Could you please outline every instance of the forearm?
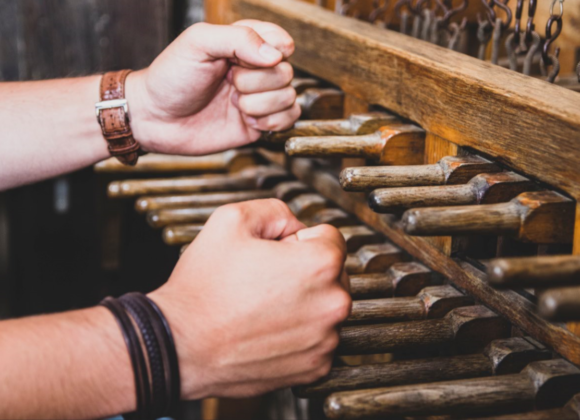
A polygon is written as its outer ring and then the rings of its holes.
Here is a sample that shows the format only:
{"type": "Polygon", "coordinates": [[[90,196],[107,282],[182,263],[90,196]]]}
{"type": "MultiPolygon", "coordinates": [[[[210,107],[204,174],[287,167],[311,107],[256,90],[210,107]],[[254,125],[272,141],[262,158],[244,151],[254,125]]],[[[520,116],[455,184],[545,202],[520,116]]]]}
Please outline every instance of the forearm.
{"type": "Polygon", "coordinates": [[[51,418],[70,419],[98,418],[134,410],[136,405],[134,381],[130,359],[120,330],[112,314],[103,307],[89,309],[54,315],[40,316],[0,322],[0,418],[51,418]]]}
{"type": "Polygon", "coordinates": [[[100,76],[45,81],[4,83],[0,84],[0,190],[6,189],[48,178],[80,169],[106,158],[108,154],[107,146],[95,117],[94,103],[98,101],[100,76]]]}

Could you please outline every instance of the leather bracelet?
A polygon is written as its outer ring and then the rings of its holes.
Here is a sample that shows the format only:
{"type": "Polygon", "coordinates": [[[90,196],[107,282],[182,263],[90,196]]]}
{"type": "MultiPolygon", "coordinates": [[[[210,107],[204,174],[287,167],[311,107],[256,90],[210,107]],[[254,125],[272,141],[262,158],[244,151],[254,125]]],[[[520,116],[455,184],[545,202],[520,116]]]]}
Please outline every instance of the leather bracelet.
{"type": "Polygon", "coordinates": [[[113,312],[122,331],[127,345],[135,375],[136,388],[138,405],[136,414],[138,419],[144,419],[149,420],[171,415],[178,406],[180,399],[180,377],[178,361],[175,345],[169,324],[158,306],[151,300],[140,293],[129,293],[118,299],[108,298],[101,303],[113,312]],[[134,320],[142,339],[140,341],[130,317],[134,320]],[[144,353],[148,356],[145,362],[144,353]]]}
{"type": "Polygon", "coordinates": [[[101,127],[103,135],[108,144],[108,148],[111,155],[115,157],[122,163],[126,165],[133,166],[137,163],[139,155],[140,147],[139,143],[134,139],[130,124],[128,106],[125,96],[125,80],[132,70],[123,70],[121,71],[105,73],[101,79],[100,88],[100,102],[95,104],[97,120],[101,127]]]}
{"type": "Polygon", "coordinates": [[[164,416],[167,407],[166,396],[166,385],[164,364],[162,358],[162,353],[161,346],[147,311],[135,298],[138,293],[130,293],[119,298],[119,301],[129,313],[134,320],[140,330],[147,355],[148,360],[152,395],[150,410],[152,414],[152,418],[158,418],[164,416]]]}
{"type": "Polygon", "coordinates": [[[142,419],[149,418],[147,413],[151,398],[148,374],[142,347],[132,322],[121,304],[115,299],[111,297],[107,297],[99,304],[110,310],[114,316],[120,328],[124,338],[129,354],[134,373],[137,407],[136,412],[137,418],[142,419]]]}

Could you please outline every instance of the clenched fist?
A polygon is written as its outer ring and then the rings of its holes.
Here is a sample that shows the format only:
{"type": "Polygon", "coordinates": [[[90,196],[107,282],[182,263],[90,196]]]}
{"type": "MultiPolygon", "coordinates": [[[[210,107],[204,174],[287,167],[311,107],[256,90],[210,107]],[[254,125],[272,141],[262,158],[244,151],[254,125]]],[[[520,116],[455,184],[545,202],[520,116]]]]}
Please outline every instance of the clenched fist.
{"type": "Polygon", "coordinates": [[[127,95],[130,106],[133,132],[145,151],[176,154],[207,154],[247,144],[258,139],[261,130],[281,130],[291,127],[300,114],[300,107],[295,103],[296,93],[290,84],[293,77],[292,66],[284,61],[294,52],[294,42],[286,31],[274,24],[260,21],[244,20],[230,26],[224,26],[202,23],[191,26],[166,49],[147,69],[132,73],[127,80],[127,95]]]}
{"type": "Polygon", "coordinates": [[[161,306],[167,317],[175,336],[182,378],[182,397],[188,399],[212,396],[241,397],[259,394],[278,388],[311,382],[326,374],[330,369],[333,351],[338,343],[338,326],[350,313],[351,302],[343,269],[346,250],[344,239],[335,228],[325,225],[307,229],[292,214],[283,202],[276,200],[261,200],[239,204],[228,205],[218,209],[205,226],[203,231],[182,256],[168,283],[149,296],[161,306]]]}

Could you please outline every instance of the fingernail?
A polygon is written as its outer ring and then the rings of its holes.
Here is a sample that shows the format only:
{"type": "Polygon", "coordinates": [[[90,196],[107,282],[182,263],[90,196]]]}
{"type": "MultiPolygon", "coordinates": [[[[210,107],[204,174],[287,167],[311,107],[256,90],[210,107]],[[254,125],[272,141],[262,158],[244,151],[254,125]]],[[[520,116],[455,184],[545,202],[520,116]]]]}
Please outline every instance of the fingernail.
{"type": "Polygon", "coordinates": [[[282,58],[282,53],[272,46],[266,43],[265,43],[263,44],[262,44],[259,50],[260,55],[265,58],[271,61],[278,60],[282,58]]]}
{"type": "Polygon", "coordinates": [[[239,107],[239,93],[238,91],[234,91],[234,92],[231,96],[231,102],[237,107],[239,107]]]}

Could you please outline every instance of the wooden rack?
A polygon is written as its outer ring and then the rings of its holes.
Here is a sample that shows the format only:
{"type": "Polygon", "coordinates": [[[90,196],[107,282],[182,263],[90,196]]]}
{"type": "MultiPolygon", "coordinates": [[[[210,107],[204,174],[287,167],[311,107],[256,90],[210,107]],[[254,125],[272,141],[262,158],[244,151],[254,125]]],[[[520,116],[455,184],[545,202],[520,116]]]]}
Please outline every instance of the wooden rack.
{"type": "MultiPolygon", "coordinates": [[[[290,61],[298,68],[338,86],[348,95],[364,104],[379,105],[418,124],[427,131],[432,147],[426,152],[425,163],[433,163],[451,150],[460,154],[460,148],[474,149],[481,154],[565,193],[576,200],[580,199],[580,95],[562,88],[403,35],[335,14],[312,5],[295,0],[231,0],[231,17],[260,19],[277,23],[289,31],[296,41],[297,51],[290,61]]],[[[580,365],[580,338],[564,326],[547,322],[537,315],[534,304],[526,297],[513,291],[497,291],[487,284],[483,273],[474,266],[450,256],[450,247],[442,247],[432,240],[409,236],[403,232],[394,216],[377,214],[370,210],[364,198],[343,191],[336,176],[319,166],[313,160],[293,159],[287,164],[295,176],[387,237],[430,268],[446,276],[455,284],[510,321],[514,325],[551,348],[575,364],[580,365]]],[[[575,253],[580,255],[580,230],[575,228],[575,253]]]]}

